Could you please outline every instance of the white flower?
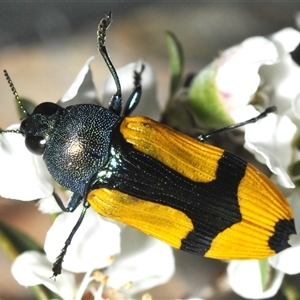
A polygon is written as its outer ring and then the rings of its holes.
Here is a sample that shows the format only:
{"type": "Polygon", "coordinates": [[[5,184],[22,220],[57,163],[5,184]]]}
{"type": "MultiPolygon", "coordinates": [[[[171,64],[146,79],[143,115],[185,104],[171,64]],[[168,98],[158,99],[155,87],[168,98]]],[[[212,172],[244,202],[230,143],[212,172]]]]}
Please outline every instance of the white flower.
{"type": "Polygon", "coordinates": [[[229,113],[238,108],[243,107],[248,104],[257,90],[260,83],[260,77],[258,73],[259,68],[263,65],[272,64],[279,58],[274,43],[263,37],[253,37],[247,39],[242,43],[223,52],[217,61],[217,65],[216,84],[219,90],[220,95],[223,101],[223,104],[229,113]]]}
{"type": "Polygon", "coordinates": [[[128,291],[131,295],[144,290],[149,289],[157,285],[168,282],[173,275],[175,270],[174,257],[171,247],[165,243],[144,234],[131,227],[126,227],[122,230],[121,237],[121,253],[116,257],[116,261],[108,268],[107,273],[109,277],[107,284],[111,287],[118,289],[130,282],[132,283],[132,287],[128,291]]]}
{"type": "Polygon", "coordinates": [[[227,110],[230,114],[236,110],[245,106],[252,100],[259,87],[267,87],[272,97],[271,102],[264,105],[276,105],[279,111],[289,108],[290,104],[300,91],[299,85],[295,84],[300,76],[300,69],[292,59],[290,54],[297,46],[300,42],[300,32],[291,28],[286,28],[266,38],[262,37],[255,37],[249,38],[240,44],[224,51],[218,60],[216,79],[216,83],[227,110]]]}
{"type": "Polygon", "coordinates": [[[99,101],[97,95],[96,89],[92,79],[92,73],[90,67],[91,62],[95,59],[93,56],[88,59],[72,84],[66,93],[62,97],[57,104],[63,106],[61,107],[66,107],[70,105],[83,104],[94,104],[99,105],[99,101]]]}
{"type": "MultiPolygon", "coordinates": [[[[300,211],[299,202],[299,188],[296,188],[290,173],[290,166],[298,160],[300,156],[293,143],[298,133],[300,111],[297,97],[300,93],[300,87],[297,83],[300,77],[300,68],[292,59],[289,53],[294,50],[300,41],[300,33],[293,29],[287,28],[269,37],[269,41],[276,49],[277,57],[270,65],[263,64],[254,72],[257,76],[252,78],[252,83],[255,93],[255,86],[259,87],[257,96],[261,96],[259,104],[265,108],[276,104],[279,111],[275,114],[271,114],[256,123],[244,127],[245,135],[245,148],[254,154],[257,160],[266,164],[273,173],[272,178],[283,190],[292,208],[295,217],[296,231],[300,232],[299,215],[300,211]]],[[[246,261],[231,261],[227,270],[230,284],[234,291],[245,298],[256,299],[268,298],[274,296],[280,287],[284,274],[295,274],[300,272],[300,266],[297,262],[300,254],[300,236],[293,236],[290,240],[291,247],[266,260],[275,270],[275,275],[267,289],[263,290],[258,260],[246,261]]],[[[240,108],[230,112],[235,122],[240,122],[260,114],[252,105],[244,105],[248,103],[242,100],[240,108]]],[[[228,76],[230,76],[230,68],[228,68],[228,76]]]]}
{"type": "MultiPolygon", "coordinates": [[[[72,272],[63,269],[62,274],[58,276],[55,280],[48,275],[51,271],[52,265],[45,255],[34,251],[29,251],[24,253],[17,258],[13,264],[12,271],[13,275],[20,284],[26,286],[33,286],[39,284],[44,285],[64,299],[80,299],[85,290],[89,289],[94,296],[98,295],[98,299],[104,299],[101,297],[103,292],[108,293],[112,289],[127,297],[155,286],[167,282],[173,274],[175,269],[173,253],[171,247],[130,227],[125,227],[122,231],[121,237],[122,241],[122,252],[113,259],[108,260],[111,264],[108,268],[103,270],[103,274],[107,279],[100,283],[99,288],[96,292],[94,286],[88,287],[89,283],[97,278],[92,275],[92,271],[99,268],[99,261],[103,261],[102,267],[108,265],[105,254],[103,257],[103,250],[98,251],[101,246],[107,248],[106,244],[109,243],[109,238],[100,235],[93,245],[88,241],[81,239],[81,242],[86,249],[86,253],[81,253],[77,251],[78,256],[73,258],[73,263],[72,272]],[[86,276],[80,284],[76,283],[74,271],[86,272],[86,276]],[[88,261],[89,269],[83,264],[81,270],[78,269],[77,264],[81,265],[81,259],[88,261]],[[92,248],[96,246],[97,250],[92,248]]],[[[68,263],[66,260],[63,265],[65,267],[68,263]]],[[[105,234],[113,234],[109,230],[105,234]]],[[[102,226],[103,231],[108,230],[102,226]]]]}
{"type": "MultiPolygon", "coordinates": [[[[281,186],[289,188],[294,188],[295,186],[290,177],[287,170],[292,161],[292,156],[293,152],[292,145],[293,140],[297,131],[296,125],[292,122],[290,118],[285,115],[277,114],[270,114],[265,118],[253,124],[245,126],[245,148],[254,154],[256,159],[261,162],[266,164],[271,171],[276,175],[276,180],[281,186]]],[[[259,112],[255,110],[253,106],[250,106],[252,111],[250,115],[255,116],[259,114],[259,112]]]]}
{"type": "MultiPolygon", "coordinates": [[[[68,248],[63,264],[63,268],[70,271],[78,273],[81,272],[87,272],[94,269],[107,267],[111,262],[111,257],[120,252],[120,230],[119,226],[101,217],[92,208],[88,209],[81,225],[74,236],[71,244],[68,248]]],[[[82,206],[80,206],[72,213],[63,213],[56,218],[53,224],[47,233],[45,242],[44,249],[49,260],[53,263],[56,259],[64,245],[66,240],[80,216],[82,206]]]]}
{"type": "Polygon", "coordinates": [[[300,90],[299,85],[295,85],[300,75],[298,66],[292,60],[288,52],[293,50],[300,43],[300,33],[292,28],[287,28],[267,38],[263,37],[252,37],[247,39],[240,44],[232,47],[222,52],[220,56],[216,59],[196,76],[191,85],[189,93],[189,104],[192,109],[194,114],[206,125],[212,127],[218,127],[225,126],[237,121],[236,116],[243,114],[243,108],[252,101],[256,94],[259,88],[263,88],[274,95],[273,105],[277,105],[280,111],[289,104],[286,105],[283,100],[287,99],[291,102],[300,90]]]}
{"type": "MultiPolygon", "coordinates": [[[[20,134],[12,133],[0,134],[0,163],[1,167],[0,178],[1,183],[0,188],[0,194],[2,197],[27,201],[33,200],[50,196],[53,192],[53,187],[51,183],[51,177],[41,157],[34,155],[28,151],[25,145],[24,137],[20,134]]],[[[8,130],[14,130],[19,129],[19,125],[13,125],[8,128],[8,130]]]]}
{"type": "MultiPolygon", "coordinates": [[[[288,28],[270,36],[270,40],[276,45],[278,53],[278,59],[275,64],[262,66],[259,71],[262,91],[267,94],[265,100],[264,107],[275,105],[278,110],[277,115],[271,115],[255,124],[245,126],[245,147],[254,154],[259,161],[265,162],[273,173],[278,174],[277,181],[282,185],[286,187],[295,187],[287,175],[287,170],[292,161],[293,154],[292,143],[297,131],[297,122],[295,117],[297,105],[296,97],[300,92],[300,87],[297,83],[300,77],[300,68],[292,59],[288,52],[292,51],[300,42],[300,33],[294,29],[288,28]]],[[[234,116],[238,115],[240,111],[236,111],[234,116]]]]}
{"type": "Polygon", "coordinates": [[[52,265],[47,259],[45,255],[39,252],[35,251],[27,251],[17,257],[13,263],[12,268],[12,274],[19,284],[26,287],[31,286],[42,284],[61,297],[66,300],[70,300],[74,299],[76,288],[75,275],[70,272],[66,271],[59,277],[59,280],[55,280],[49,276],[49,271],[52,267],[52,265]]]}
{"type": "Polygon", "coordinates": [[[267,88],[269,92],[269,102],[264,104],[267,106],[271,104],[276,105],[280,114],[283,114],[291,108],[291,104],[300,92],[300,87],[297,83],[300,75],[300,68],[293,60],[289,52],[292,52],[300,42],[300,33],[294,29],[290,28],[286,28],[275,34],[270,36],[271,39],[277,47],[277,50],[279,54],[278,60],[273,65],[263,66],[260,68],[259,72],[261,79],[261,86],[267,88]]]}
{"type": "Polygon", "coordinates": [[[261,276],[259,264],[259,260],[250,260],[246,261],[234,261],[229,264],[227,271],[229,282],[234,292],[245,298],[250,299],[262,299],[269,298],[275,295],[280,287],[284,276],[284,272],[276,271],[276,272],[271,284],[266,290],[263,289],[261,276]]]}

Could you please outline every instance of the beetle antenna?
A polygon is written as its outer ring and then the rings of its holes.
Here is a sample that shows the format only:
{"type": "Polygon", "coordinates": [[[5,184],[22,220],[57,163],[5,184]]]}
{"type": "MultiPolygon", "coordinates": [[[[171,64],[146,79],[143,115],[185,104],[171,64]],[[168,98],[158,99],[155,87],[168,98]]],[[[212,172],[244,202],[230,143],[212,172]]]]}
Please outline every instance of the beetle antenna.
{"type": "Polygon", "coordinates": [[[216,130],[204,135],[200,135],[196,138],[199,140],[203,142],[204,142],[209,138],[214,135],[221,133],[227,132],[242,126],[252,123],[254,123],[261,119],[266,117],[269,113],[272,113],[276,111],[277,110],[276,106],[272,106],[265,109],[265,110],[256,117],[250,119],[243,122],[227,126],[223,128],[216,130]]]}
{"type": "MultiPolygon", "coordinates": [[[[28,117],[29,115],[29,114],[25,108],[22,104],[21,100],[12,81],[7,71],[5,70],[4,69],[4,74],[7,81],[14,95],[18,105],[20,107],[24,114],[26,114],[28,117]]],[[[11,130],[2,130],[0,127],[0,134],[9,133],[13,133],[22,134],[22,133],[19,129],[11,130]]]]}
{"type": "Polygon", "coordinates": [[[102,56],[113,78],[116,86],[117,91],[116,92],[112,98],[109,105],[109,109],[119,115],[121,114],[122,106],[122,95],[120,81],[118,75],[112,62],[107,52],[106,45],[105,47],[106,36],[106,32],[112,21],[112,13],[108,12],[105,16],[100,22],[98,26],[97,36],[98,44],[98,48],[99,52],[102,56]]]}
{"type": "Polygon", "coordinates": [[[0,134],[8,133],[12,133],[21,134],[23,133],[18,129],[14,130],[2,130],[0,127],[0,134]]]}
{"type": "Polygon", "coordinates": [[[14,95],[17,102],[17,104],[25,115],[29,116],[30,115],[22,104],[21,100],[12,81],[7,71],[5,70],[4,69],[4,74],[7,81],[13,93],[13,95],[14,95]]]}

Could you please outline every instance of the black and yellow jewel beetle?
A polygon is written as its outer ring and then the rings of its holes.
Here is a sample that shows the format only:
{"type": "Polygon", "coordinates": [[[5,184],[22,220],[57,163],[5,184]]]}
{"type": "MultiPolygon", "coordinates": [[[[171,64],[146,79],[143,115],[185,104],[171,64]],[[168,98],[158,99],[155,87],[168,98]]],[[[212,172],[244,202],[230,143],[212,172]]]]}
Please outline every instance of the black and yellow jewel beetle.
{"type": "MultiPolygon", "coordinates": [[[[224,150],[198,141],[207,139],[210,135],[203,136],[196,139],[189,137],[150,119],[139,116],[129,116],[138,103],[141,95],[141,88],[139,84],[141,73],[136,73],[136,86],[122,113],[122,103],[121,90],[117,74],[110,60],[104,45],[107,29],[111,21],[111,13],[100,22],[98,33],[99,49],[115,80],[118,92],[113,96],[109,109],[91,104],[75,105],[64,108],[52,103],[43,103],[37,106],[31,115],[26,112],[7,73],[5,73],[19,104],[28,116],[22,121],[19,132],[24,135],[27,148],[35,154],[42,155],[48,169],[57,182],[74,193],[67,207],[63,207],[59,198],[55,196],[64,211],[72,212],[83,200],[84,206],[81,216],[67,240],[53,267],[53,276],[60,274],[63,258],[75,232],[82,222],[87,208],[91,205],[100,215],[116,220],[134,227],[169,244],[178,249],[216,259],[258,259],[268,257],[289,247],[288,241],[291,234],[296,234],[292,211],[287,201],[277,187],[260,171],[239,157],[224,150]]],[[[256,118],[214,132],[227,131],[266,116],[274,108],[270,108],[256,118]]]]}

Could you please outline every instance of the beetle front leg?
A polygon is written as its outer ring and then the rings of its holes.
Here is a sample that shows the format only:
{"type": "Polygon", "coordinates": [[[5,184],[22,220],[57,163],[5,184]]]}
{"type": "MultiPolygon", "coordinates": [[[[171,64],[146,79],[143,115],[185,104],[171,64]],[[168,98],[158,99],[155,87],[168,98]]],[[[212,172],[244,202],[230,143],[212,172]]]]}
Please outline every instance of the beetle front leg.
{"type": "Polygon", "coordinates": [[[82,211],[79,218],[76,223],[66,241],[65,240],[65,244],[56,260],[53,264],[53,268],[52,269],[53,273],[52,277],[56,277],[57,275],[61,274],[63,259],[66,254],[68,246],[70,245],[73,238],[73,237],[80,226],[83,220],[87,210],[90,206],[88,202],[85,199],[82,211]]]}
{"type": "Polygon", "coordinates": [[[82,201],[83,197],[81,195],[74,193],[71,197],[66,207],[61,199],[58,194],[54,191],[53,193],[53,197],[54,197],[56,202],[63,212],[73,212],[78,206],[82,201]]]}

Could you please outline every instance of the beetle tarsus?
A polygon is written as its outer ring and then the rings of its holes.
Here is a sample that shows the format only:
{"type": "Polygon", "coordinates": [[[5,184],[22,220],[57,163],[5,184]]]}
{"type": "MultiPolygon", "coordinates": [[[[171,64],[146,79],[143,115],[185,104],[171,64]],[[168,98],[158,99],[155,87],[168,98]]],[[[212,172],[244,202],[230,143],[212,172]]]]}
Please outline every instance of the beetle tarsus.
{"type": "Polygon", "coordinates": [[[53,276],[51,277],[55,277],[60,274],[61,274],[63,259],[66,254],[68,246],[70,245],[73,237],[76,232],[80,226],[83,220],[87,210],[89,207],[90,206],[88,202],[86,201],[85,200],[82,211],[79,218],[76,223],[71,232],[65,243],[64,247],[62,249],[60,254],[57,258],[53,265],[52,272],[53,270],[53,276]]]}
{"type": "Polygon", "coordinates": [[[138,70],[134,70],[134,78],[133,76],[134,82],[134,87],[141,86],[142,74],[145,69],[145,64],[143,62],[139,62],[138,61],[136,69],[138,67],[140,68],[139,72],[138,70]]]}
{"type": "Polygon", "coordinates": [[[62,270],[62,266],[63,260],[67,250],[68,244],[64,244],[66,245],[62,248],[60,255],[55,259],[57,260],[53,263],[52,272],[53,270],[53,275],[50,277],[52,278],[54,277],[55,278],[59,275],[60,275],[62,270]]]}

